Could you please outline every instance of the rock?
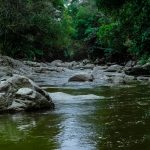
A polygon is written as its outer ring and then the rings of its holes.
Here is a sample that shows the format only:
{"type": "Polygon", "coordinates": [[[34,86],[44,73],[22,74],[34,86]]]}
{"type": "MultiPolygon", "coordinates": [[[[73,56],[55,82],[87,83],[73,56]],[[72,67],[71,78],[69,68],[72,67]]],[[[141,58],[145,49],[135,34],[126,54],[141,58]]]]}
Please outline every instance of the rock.
{"type": "Polygon", "coordinates": [[[108,61],[107,66],[108,66],[116,65],[115,61],[114,63],[110,62],[109,63],[108,61]]]}
{"type": "Polygon", "coordinates": [[[98,65],[102,65],[105,64],[105,58],[97,58],[94,62],[94,64],[98,65]]]}
{"type": "Polygon", "coordinates": [[[54,66],[60,66],[61,63],[63,63],[62,60],[55,60],[51,62],[51,65],[54,66]]]}
{"type": "Polygon", "coordinates": [[[12,76],[13,71],[12,70],[9,66],[0,66],[0,78],[2,78],[6,76],[12,76]]]}
{"type": "Polygon", "coordinates": [[[36,62],[28,61],[24,61],[24,64],[29,66],[32,67],[40,67],[42,65],[40,63],[36,62]]]}
{"type": "Polygon", "coordinates": [[[110,65],[112,66],[108,67],[109,68],[104,71],[108,72],[121,72],[123,68],[122,66],[118,65],[110,65]]]}
{"type": "Polygon", "coordinates": [[[43,90],[34,83],[34,82],[27,78],[23,76],[18,75],[14,75],[14,76],[5,81],[0,84],[0,112],[11,112],[26,111],[30,110],[31,111],[43,109],[50,109],[54,108],[54,105],[51,98],[49,96],[47,92],[43,90]]]}
{"type": "Polygon", "coordinates": [[[82,70],[87,69],[91,69],[91,70],[96,66],[93,64],[87,64],[83,66],[79,65],[75,65],[77,66],[73,67],[73,69],[78,69],[82,70]]]}
{"type": "Polygon", "coordinates": [[[94,80],[93,75],[89,74],[82,73],[80,74],[76,74],[71,77],[68,81],[71,82],[80,82],[93,81],[94,80]]]}
{"type": "Polygon", "coordinates": [[[55,71],[56,72],[61,72],[65,71],[65,68],[59,67],[40,67],[33,70],[37,73],[46,73],[55,71]]]}
{"type": "Polygon", "coordinates": [[[59,67],[70,68],[71,70],[74,65],[75,65],[74,62],[65,62],[57,66],[59,67]]]}
{"type": "Polygon", "coordinates": [[[150,75],[150,73],[149,64],[145,65],[142,66],[140,65],[133,66],[135,67],[127,68],[125,71],[125,73],[128,75],[143,76],[141,75],[150,75]]]}
{"type": "Polygon", "coordinates": [[[132,67],[136,65],[136,62],[131,60],[127,62],[125,66],[126,67],[132,67]]]}
{"type": "Polygon", "coordinates": [[[102,73],[103,75],[103,71],[109,67],[105,66],[97,66],[95,67],[94,68],[92,74],[94,77],[94,78],[98,78],[102,73]]]}
{"type": "Polygon", "coordinates": [[[54,67],[61,67],[71,69],[75,66],[79,64],[75,61],[71,62],[63,62],[60,60],[56,60],[52,62],[51,63],[50,65],[54,67]]]}
{"type": "Polygon", "coordinates": [[[125,83],[124,80],[124,76],[122,74],[118,75],[120,74],[116,75],[115,74],[113,75],[107,75],[108,79],[107,79],[109,83],[118,84],[119,84],[122,83],[120,84],[125,83]]]}
{"type": "Polygon", "coordinates": [[[150,63],[147,63],[143,65],[142,68],[150,72],[150,63]]]}
{"type": "Polygon", "coordinates": [[[82,67],[85,69],[92,69],[96,66],[93,64],[88,64],[82,67]]]}
{"type": "Polygon", "coordinates": [[[86,59],[85,58],[82,62],[83,65],[86,65],[90,63],[90,60],[86,59]]]}
{"type": "Polygon", "coordinates": [[[79,62],[73,61],[71,62],[69,62],[67,68],[72,69],[79,64],[79,62]]]}
{"type": "Polygon", "coordinates": [[[136,79],[134,76],[124,75],[124,82],[126,83],[130,83],[135,81],[136,79]]]}
{"type": "Polygon", "coordinates": [[[29,67],[25,65],[21,61],[17,60],[15,60],[7,56],[0,56],[0,78],[6,76],[12,76],[12,74],[16,74],[25,75],[31,74],[33,72],[32,68],[29,67]]]}
{"type": "Polygon", "coordinates": [[[66,102],[67,104],[69,100],[69,103],[81,103],[85,101],[83,100],[89,100],[100,99],[104,98],[102,96],[92,95],[94,94],[82,95],[72,95],[61,92],[57,92],[53,93],[49,93],[50,97],[53,97],[51,98],[55,101],[59,101],[60,104],[60,102],[65,103],[66,102]]]}
{"type": "Polygon", "coordinates": [[[15,93],[18,95],[29,95],[33,93],[33,90],[29,88],[21,88],[15,93]]]}

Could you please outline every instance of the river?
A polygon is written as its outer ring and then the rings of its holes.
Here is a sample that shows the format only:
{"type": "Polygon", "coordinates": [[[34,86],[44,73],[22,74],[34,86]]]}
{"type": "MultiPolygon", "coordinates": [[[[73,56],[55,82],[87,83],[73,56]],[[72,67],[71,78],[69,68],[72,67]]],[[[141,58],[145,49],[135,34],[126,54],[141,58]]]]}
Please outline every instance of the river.
{"type": "Polygon", "coordinates": [[[54,92],[62,92],[74,95],[79,95],[94,94],[102,97],[96,100],[82,100],[78,99],[74,101],[70,100],[66,101],[54,101],[56,107],[54,111],[39,112],[29,113],[7,114],[0,115],[0,150],[70,150],[150,150],[150,86],[144,85],[139,85],[135,84],[135,85],[118,86],[108,87],[107,86],[88,89],[84,88],[82,89],[62,88],[51,88],[47,91],[54,92]]]}

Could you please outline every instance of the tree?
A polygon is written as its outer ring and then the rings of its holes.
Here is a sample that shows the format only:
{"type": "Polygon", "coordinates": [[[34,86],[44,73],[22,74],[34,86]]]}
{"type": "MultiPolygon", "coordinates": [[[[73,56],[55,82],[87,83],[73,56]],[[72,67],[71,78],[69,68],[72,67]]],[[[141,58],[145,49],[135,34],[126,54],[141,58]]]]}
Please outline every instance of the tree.
{"type": "Polygon", "coordinates": [[[62,25],[63,11],[64,9],[62,0],[48,1],[50,0],[27,0],[29,1],[21,0],[1,0],[0,3],[0,44],[2,53],[10,56],[17,57],[25,57],[31,59],[36,57],[40,59],[50,57],[48,58],[56,57],[58,52],[57,51],[61,52],[65,46],[64,43],[63,38],[65,34],[62,30],[62,25]]]}
{"type": "Polygon", "coordinates": [[[113,23],[117,22],[118,25],[115,28],[115,30],[112,28],[109,33],[112,33],[111,38],[110,36],[108,42],[112,44],[108,45],[107,44],[108,48],[112,48],[112,46],[114,50],[111,52],[117,51],[126,56],[132,56],[132,58],[137,59],[141,57],[143,55],[148,55],[147,60],[149,57],[150,53],[149,49],[150,45],[150,29],[149,31],[150,25],[149,21],[150,5],[150,1],[148,0],[134,0],[136,1],[128,0],[123,0],[119,1],[115,0],[111,1],[100,0],[96,0],[98,6],[100,10],[103,10],[107,15],[111,16],[112,20],[112,24],[113,23]],[[120,45],[119,47],[115,46],[115,42],[111,42],[112,37],[116,40],[118,36],[119,37],[120,41],[118,45],[120,45]],[[118,33],[118,34],[115,33],[119,32],[118,33]]]}

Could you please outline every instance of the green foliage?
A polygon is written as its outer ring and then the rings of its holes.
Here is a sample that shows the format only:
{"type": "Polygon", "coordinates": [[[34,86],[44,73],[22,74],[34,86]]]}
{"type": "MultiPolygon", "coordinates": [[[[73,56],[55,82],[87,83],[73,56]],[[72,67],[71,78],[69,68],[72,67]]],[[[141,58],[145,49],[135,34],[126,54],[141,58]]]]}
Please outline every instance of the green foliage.
{"type": "Polygon", "coordinates": [[[15,57],[41,60],[60,59],[78,59],[89,58],[93,59],[105,57],[106,60],[111,61],[124,61],[132,58],[135,59],[141,59],[142,63],[148,61],[150,54],[150,14],[150,0],[113,0],[109,1],[103,0],[85,0],[81,1],[77,0],[26,0],[0,0],[0,45],[1,53],[7,55],[15,57]]]}
{"type": "Polygon", "coordinates": [[[111,39],[113,35],[115,30],[118,26],[118,24],[116,23],[111,23],[109,24],[105,24],[99,27],[99,29],[98,33],[97,33],[100,40],[102,41],[103,45],[105,45],[107,47],[112,47],[112,42],[111,44],[110,37],[111,39]]]}
{"type": "Polygon", "coordinates": [[[63,49],[66,43],[64,38],[65,32],[62,28],[63,26],[63,0],[48,1],[50,0],[30,0],[26,1],[22,0],[16,0],[12,2],[12,0],[5,0],[0,2],[0,40],[2,52],[4,54],[15,57],[26,57],[30,59],[37,57],[37,59],[44,59],[57,57],[59,54],[57,53],[63,53],[63,49]]]}
{"type": "Polygon", "coordinates": [[[115,0],[111,1],[100,0],[96,0],[98,5],[99,9],[104,11],[108,16],[111,16],[111,23],[100,27],[100,30],[98,34],[104,45],[106,49],[111,49],[111,52],[116,52],[127,56],[127,59],[132,56],[135,60],[135,58],[140,58],[144,53],[149,56],[150,52],[149,50],[150,44],[150,25],[149,21],[150,17],[149,18],[150,8],[150,1],[148,0],[134,0],[136,1],[126,0],[119,1],[115,0]],[[116,21],[118,25],[113,28],[112,28],[111,24],[114,24],[116,21]],[[114,43],[112,39],[112,37],[114,39],[114,43]],[[117,44],[116,46],[115,42],[116,40],[117,44]]]}
{"type": "Polygon", "coordinates": [[[98,40],[97,33],[99,25],[99,24],[98,20],[101,18],[102,14],[98,12],[98,10],[94,2],[95,1],[88,0],[88,1],[81,3],[77,3],[77,1],[73,2],[69,7],[69,12],[73,19],[75,31],[75,33],[73,37],[73,41],[77,42],[79,44],[73,44],[74,48],[73,46],[74,55],[76,58],[76,55],[80,55],[80,59],[87,58],[87,57],[93,59],[97,57],[102,53],[100,48],[100,44],[98,40]],[[75,10],[73,13],[72,10],[75,10]],[[75,49],[78,48],[79,50],[75,49]]]}
{"type": "Polygon", "coordinates": [[[141,56],[139,60],[139,64],[144,65],[142,64],[150,63],[150,55],[146,54],[145,54],[141,56]]]}

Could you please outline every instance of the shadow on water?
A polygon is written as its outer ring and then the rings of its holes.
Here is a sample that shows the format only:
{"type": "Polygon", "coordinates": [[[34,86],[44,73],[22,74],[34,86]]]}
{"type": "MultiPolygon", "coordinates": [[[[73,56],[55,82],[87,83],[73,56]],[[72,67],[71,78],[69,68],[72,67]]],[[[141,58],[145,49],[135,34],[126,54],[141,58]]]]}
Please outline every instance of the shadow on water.
{"type": "Polygon", "coordinates": [[[134,86],[118,87],[102,87],[90,89],[73,89],[65,88],[67,89],[51,88],[48,89],[49,92],[63,92],[74,95],[78,95],[93,94],[103,96],[103,98],[96,100],[77,100],[73,102],[71,100],[64,103],[63,101],[54,101],[56,105],[56,110],[49,112],[29,113],[31,114],[24,113],[20,114],[8,115],[0,115],[0,150],[31,150],[35,149],[40,150],[54,150],[58,149],[63,150],[150,150],[150,86],[132,85],[134,86]]]}

